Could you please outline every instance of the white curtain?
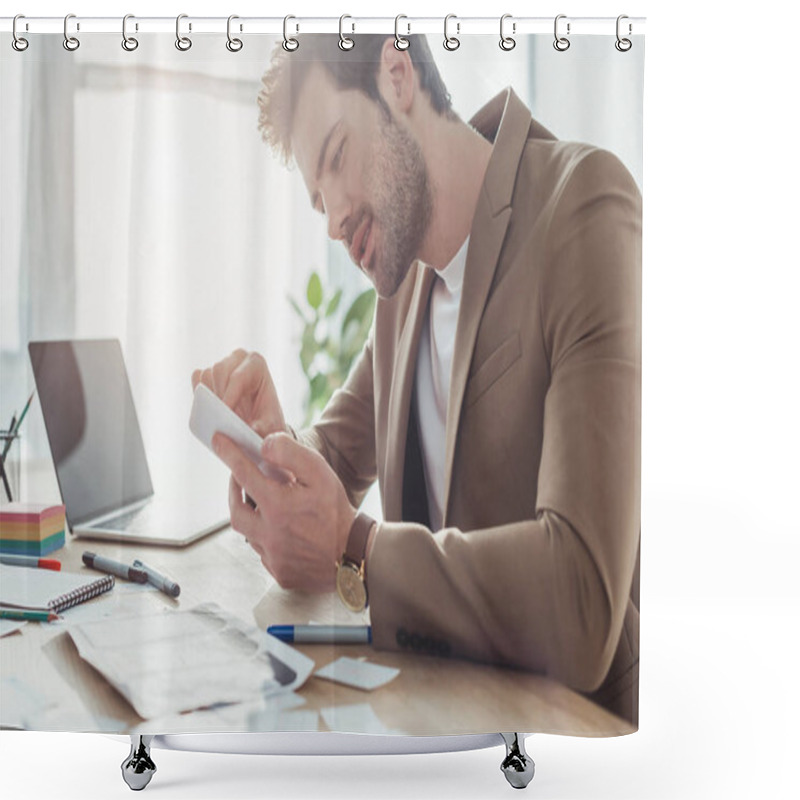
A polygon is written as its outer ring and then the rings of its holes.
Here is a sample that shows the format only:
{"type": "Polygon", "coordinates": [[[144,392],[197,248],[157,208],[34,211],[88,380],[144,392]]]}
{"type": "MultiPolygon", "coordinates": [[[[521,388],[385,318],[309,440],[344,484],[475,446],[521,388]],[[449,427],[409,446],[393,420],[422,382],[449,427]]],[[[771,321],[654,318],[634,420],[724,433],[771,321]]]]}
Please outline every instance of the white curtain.
{"type": "Polygon", "coordinates": [[[112,333],[129,345],[129,368],[149,452],[170,438],[176,420],[188,420],[191,370],[217,361],[239,346],[265,353],[290,419],[299,419],[304,386],[297,361],[285,340],[297,332],[286,295],[301,296],[310,269],[324,269],[327,250],[322,222],[311,210],[301,183],[273,159],[256,132],[258,81],[266,59],[236,59],[224,50],[219,60],[199,52],[187,60],[176,50],[171,36],[162,36],[153,59],[126,59],[122,50],[114,63],[87,63],[76,99],[76,205],[82,212],[76,221],[78,305],[76,335],[87,336],[112,333]]]}
{"type": "MultiPolygon", "coordinates": [[[[312,211],[301,181],[273,158],[257,132],[257,94],[272,42],[248,47],[249,53],[233,54],[198,40],[190,53],[177,52],[172,35],[149,35],[135,54],[122,51],[118,36],[92,36],[92,45],[73,53],[64,52],[57,37],[47,37],[36,49],[49,45],[46,60],[11,51],[3,60],[3,104],[17,103],[16,113],[3,114],[3,173],[11,177],[3,189],[3,412],[20,403],[32,381],[28,375],[26,341],[41,338],[120,338],[155,482],[185,463],[186,449],[196,445],[187,434],[192,369],[216,362],[238,346],[266,354],[289,419],[301,420],[305,381],[288,339],[300,333],[286,296],[301,298],[311,269],[325,271],[328,258],[324,221],[312,211]],[[30,80],[20,85],[17,73],[24,65],[30,80]]],[[[31,455],[48,454],[38,419],[26,430],[31,455]]]]}

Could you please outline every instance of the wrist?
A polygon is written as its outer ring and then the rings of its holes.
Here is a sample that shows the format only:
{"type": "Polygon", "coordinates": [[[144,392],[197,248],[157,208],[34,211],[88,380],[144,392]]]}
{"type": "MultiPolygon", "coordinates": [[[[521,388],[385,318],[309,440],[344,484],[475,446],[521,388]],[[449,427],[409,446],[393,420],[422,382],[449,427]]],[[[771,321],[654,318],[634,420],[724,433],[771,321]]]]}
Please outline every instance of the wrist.
{"type": "Polygon", "coordinates": [[[338,561],[346,550],[349,538],[358,512],[348,502],[341,516],[337,533],[336,556],[338,561]]]}
{"type": "Polygon", "coordinates": [[[370,555],[375,537],[377,532],[377,522],[373,521],[367,540],[364,558],[364,579],[368,587],[368,567],[370,555]]]}
{"type": "Polygon", "coordinates": [[[375,521],[364,513],[356,513],[348,532],[347,539],[341,558],[336,567],[336,586],[338,595],[344,604],[349,610],[357,613],[363,611],[369,603],[366,581],[366,561],[369,538],[375,526],[375,521]]]}
{"type": "Polygon", "coordinates": [[[365,553],[365,563],[368,561],[373,544],[377,531],[378,523],[374,521],[369,531],[365,553]]]}

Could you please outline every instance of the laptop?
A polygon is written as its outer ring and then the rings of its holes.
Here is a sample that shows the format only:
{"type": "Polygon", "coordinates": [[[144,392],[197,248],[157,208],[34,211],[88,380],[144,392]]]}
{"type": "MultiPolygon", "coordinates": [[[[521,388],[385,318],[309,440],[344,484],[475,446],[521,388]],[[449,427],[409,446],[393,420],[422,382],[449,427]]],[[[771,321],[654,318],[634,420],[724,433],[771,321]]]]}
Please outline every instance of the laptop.
{"type": "Polygon", "coordinates": [[[52,456],[69,527],[75,537],[179,546],[184,546],[227,525],[229,521],[218,493],[186,488],[186,497],[171,492],[155,496],[136,411],[119,339],[100,340],[42,341],[29,343],[29,353],[52,456]]]}

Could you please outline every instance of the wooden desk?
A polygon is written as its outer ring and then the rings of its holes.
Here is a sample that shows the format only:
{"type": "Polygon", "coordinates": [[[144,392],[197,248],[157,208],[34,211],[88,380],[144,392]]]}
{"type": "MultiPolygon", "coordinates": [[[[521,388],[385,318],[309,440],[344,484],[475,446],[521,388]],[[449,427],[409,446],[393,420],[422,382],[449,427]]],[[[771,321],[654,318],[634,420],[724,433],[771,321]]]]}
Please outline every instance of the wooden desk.
{"type": "MultiPolygon", "coordinates": [[[[552,680],[529,673],[456,660],[396,652],[378,651],[370,646],[299,645],[319,668],[342,655],[365,656],[373,662],[399,668],[402,672],[392,683],[368,693],[313,677],[298,691],[310,709],[367,702],[387,728],[411,735],[466,734],[506,731],[545,732],[590,736],[631,733],[632,726],[578,694],[552,680]]],[[[84,571],[80,556],[85,549],[130,563],[137,557],[164,571],[181,585],[182,593],[176,601],[157,591],[124,594],[119,580],[111,595],[121,611],[149,611],[166,606],[187,609],[212,600],[233,614],[264,629],[271,623],[354,622],[334,595],[312,596],[281,590],[241,535],[227,528],[181,549],[68,538],[64,549],[54,553],[66,571],[84,571]]],[[[5,678],[16,677],[58,703],[50,730],[126,732],[143,722],[124,697],[79,655],[65,627],[53,624],[29,622],[21,631],[0,639],[0,674],[5,678]]],[[[320,717],[320,730],[328,729],[320,717]]]]}

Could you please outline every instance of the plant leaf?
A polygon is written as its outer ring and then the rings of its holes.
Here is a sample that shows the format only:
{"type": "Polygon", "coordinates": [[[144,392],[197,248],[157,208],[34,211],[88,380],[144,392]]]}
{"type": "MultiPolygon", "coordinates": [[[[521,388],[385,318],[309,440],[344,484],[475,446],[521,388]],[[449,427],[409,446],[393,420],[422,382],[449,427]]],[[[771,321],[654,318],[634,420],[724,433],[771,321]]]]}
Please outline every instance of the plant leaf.
{"type": "Polygon", "coordinates": [[[309,368],[315,357],[318,349],[314,334],[314,326],[307,324],[304,329],[302,337],[300,356],[301,365],[304,372],[308,377],[309,368]]]}
{"type": "Polygon", "coordinates": [[[339,306],[341,300],[342,294],[342,290],[338,289],[333,296],[329,302],[326,309],[325,314],[326,317],[330,317],[335,314],[339,306]]]}
{"type": "Polygon", "coordinates": [[[304,323],[308,324],[308,320],[298,304],[291,296],[288,296],[289,303],[296,313],[302,320],[304,323]]]}
{"type": "Polygon", "coordinates": [[[375,290],[370,288],[358,295],[351,305],[346,314],[341,327],[342,337],[345,338],[346,332],[349,325],[353,322],[361,322],[365,319],[369,320],[367,330],[371,322],[376,300],[375,290]]]}
{"type": "Polygon", "coordinates": [[[319,308],[322,303],[323,295],[322,283],[320,277],[315,270],[310,276],[307,287],[307,299],[310,306],[315,310],[319,308]]]}
{"type": "Polygon", "coordinates": [[[327,400],[326,394],[328,393],[329,385],[327,375],[318,372],[313,378],[310,383],[310,390],[312,403],[320,399],[327,400]]]}

